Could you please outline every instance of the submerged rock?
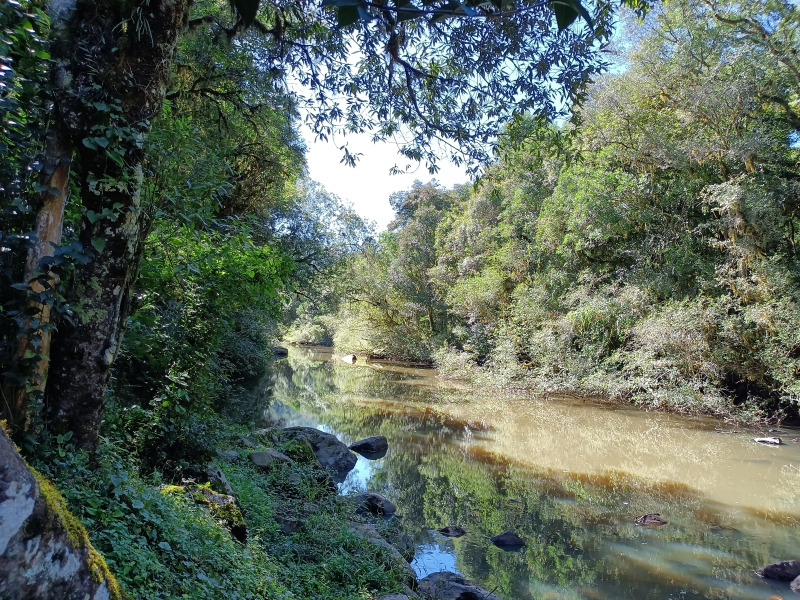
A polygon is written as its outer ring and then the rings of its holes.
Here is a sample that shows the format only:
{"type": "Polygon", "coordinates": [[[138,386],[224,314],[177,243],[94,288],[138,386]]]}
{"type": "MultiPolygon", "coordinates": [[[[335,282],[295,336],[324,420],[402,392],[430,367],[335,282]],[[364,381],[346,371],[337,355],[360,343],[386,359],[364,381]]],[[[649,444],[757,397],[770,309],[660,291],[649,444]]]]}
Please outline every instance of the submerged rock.
{"type": "Polygon", "coordinates": [[[791,581],[800,576],[800,563],[796,560],[787,560],[773,563],[755,571],[755,573],[761,577],[766,578],[787,581],[791,581]]]}
{"type": "Polygon", "coordinates": [[[420,580],[417,590],[426,600],[500,600],[499,597],[480,587],[456,573],[442,571],[431,574],[420,580]]]}
{"type": "Polygon", "coordinates": [[[355,466],[358,457],[333,435],[310,427],[290,427],[280,430],[280,437],[285,442],[292,440],[304,440],[309,443],[320,465],[330,472],[335,482],[341,483],[355,466]]]}
{"type": "Polygon", "coordinates": [[[800,575],[798,575],[790,584],[790,588],[795,592],[800,593],[800,575]]]}
{"type": "Polygon", "coordinates": [[[354,496],[354,500],[356,505],[356,514],[364,514],[368,513],[381,516],[394,514],[397,511],[395,505],[389,500],[380,494],[373,492],[367,492],[354,496]]]}
{"type": "Polygon", "coordinates": [[[753,441],[761,444],[773,446],[781,445],[784,443],[780,437],[761,437],[759,438],[753,438],[753,441]]]}
{"type": "Polygon", "coordinates": [[[440,533],[448,537],[453,537],[455,538],[463,536],[467,533],[465,529],[461,527],[457,526],[449,526],[436,530],[440,533]]]}
{"type": "Polygon", "coordinates": [[[388,442],[385,436],[378,435],[369,437],[354,443],[349,446],[350,450],[354,451],[369,459],[375,459],[382,458],[386,453],[388,449],[388,442]]]}
{"type": "Polygon", "coordinates": [[[659,513],[651,513],[640,516],[634,521],[638,525],[650,527],[659,527],[668,524],[668,521],[660,517],[659,513]]]}
{"type": "Polygon", "coordinates": [[[525,544],[524,540],[515,533],[509,530],[491,538],[490,541],[496,546],[505,550],[516,550],[522,548],[525,544]]]}

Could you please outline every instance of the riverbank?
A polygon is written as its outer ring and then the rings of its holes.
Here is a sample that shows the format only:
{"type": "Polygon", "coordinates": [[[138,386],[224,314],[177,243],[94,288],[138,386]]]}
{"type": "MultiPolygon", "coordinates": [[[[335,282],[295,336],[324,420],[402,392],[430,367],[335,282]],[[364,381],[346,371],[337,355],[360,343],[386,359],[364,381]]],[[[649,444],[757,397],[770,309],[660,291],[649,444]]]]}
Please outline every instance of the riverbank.
{"type": "Polygon", "coordinates": [[[632,407],[643,411],[695,416],[708,416],[756,430],[765,426],[800,425],[800,415],[796,407],[781,406],[777,398],[760,398],[757,403],[746,403],[737,394],[742,390],[725,389],[713,384],[669,390],[634,389],[625,379],[626,373],[605,369],[580,376],[556,369],[546,374],[530,372],[522,368],[509,369],[507,365],[476,365],[466,354],[450,351],[436,352],[434,360],[423,362],[402,361],[370,354],[356,354],[334,348],[309,344],[292,344],[301,350],[328,353],[345,358],[345,362],[384,368],[389,365],[400,365],[435,370],[438,378],[454,386],[469,386],[478,394],[503,392],[518,396],[530,395],[538,397],[573,397],[621,407],[632,407]]]}
{"type": "Polygon", "coordinates": [[[221,420],[213,468],[205,464],[187,465],[186,472],[194,474],[177,484],[166,485],[158,472],[143,475],[122,446],[105,440],[94,463],[61,442],[62,456],[38,456],[34,464],[62,490],[72,513],[83,523],[95,548],[104,556],[127,598],[146,600],[231,598],[349,600],[356,598],[376,598],[388,592],[406,592],[414,577],[407,562],[387,543],[375,543],[384,536],[401,535],[395,525],[355,514],[353,499],[337,495],[329,476],[303,445],[287,442],[276,446],[290,457],[265,468],[257,466],[249,457],[252,453],[274,451],[276,444],[221,420]]]}

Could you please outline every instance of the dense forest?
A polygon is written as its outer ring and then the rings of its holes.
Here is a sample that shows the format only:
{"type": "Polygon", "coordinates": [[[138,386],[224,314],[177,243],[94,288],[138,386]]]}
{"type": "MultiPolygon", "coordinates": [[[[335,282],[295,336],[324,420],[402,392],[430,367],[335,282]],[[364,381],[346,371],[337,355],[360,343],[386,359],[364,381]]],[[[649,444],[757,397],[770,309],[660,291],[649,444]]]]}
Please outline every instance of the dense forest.
{"type": "MultiPolygon", "coordinates": [[[[794,4],[777,0],[580,3],[325,0],[321,2],[0,0],[0,313],[3,432],[0,511],[24,493],[39,526],[55,527],[88,567],[85,589],[41,594],[33,583],[0,577],[0,598],[81,598],[100,589],[110,598],[370,598],[408,588],[408,565],[352,529],[353,510],[305,444],[252,431],[270,396],[276,343],[334,345],[339,351],[435,364],[442,374],[509,389],[580,392],[665,409],[755,419],[797,414],[800,374],[800,268],[796,237],[800,221],[800,15],[794,4]],[[383,234],[307,175],[301,121],[322,140],[349,131],[397,142],[403,158],[435,172],[443,156],[471,171],[475,180],[448,191],[432,181],[391,197],[397,218],[383,234]],[[265,472],[247,458],[277,448],[288,462],[265,472]]],[[[23,573],[11,560],[45,553],[12,553],[1,537],[0,574],[23,573]]],[[[356,160],[343,146],[342,175],[356,160]]],[[[400,535],[381,521],[381,536],[400,535]]]]}
{"type": "Polygon", "coordinates": [[[371,355],[433,362],[446,373],[504,386],[596,394],[661,409],[756,417],[777,413],[797,415],[800,375],[800,288],[797,239],[800,215],[798,26],[796,9],[770,5],[770,26],[761,23],[757,5],[674,2],[652,11],[645,23],[635,25],[611,72],[597,78],[571,123],[559,127],[523,117],[509,125],[501,142],[498,159],[476,183],[449,190],[423,183],[391,199],[398,216],[376,242],[347,257],[334,274],[320,277],[318,296],[296,307],[299,319],[286,336],[299,343],[333,342],[338,349],[371,355]],[[502,143],[522,133],[527,141],[521,146],[502,143]]]}

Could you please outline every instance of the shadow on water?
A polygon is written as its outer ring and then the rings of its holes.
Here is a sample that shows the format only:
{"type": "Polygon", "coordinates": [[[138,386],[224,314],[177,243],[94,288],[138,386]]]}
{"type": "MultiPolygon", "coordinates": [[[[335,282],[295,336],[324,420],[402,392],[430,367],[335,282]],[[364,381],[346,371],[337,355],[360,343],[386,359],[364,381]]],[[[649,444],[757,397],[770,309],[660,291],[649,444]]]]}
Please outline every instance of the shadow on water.
{"type": "Polygon", "coordinates": [[[266,421],[319,427],[337,434],[346,443],[371,435],[384,434],[391,444],[385,457],[371,462],[362,457],[343,485],[343,491],[370,489],[386,494],[397,506],[407,528],[414,533],[418,551],[413,566],[420,575],[439,570],[456,570],[506,599],[765,599],[792,595],[787,584],[760,580],[752,570],[779,559],[800,558],[800,443],[776,449],[752,444],[751,435],[721,431],[717,422],[603,407],[580,399],[493,398],[437,380],[434,371],[393,364],[347,365],[324,354],[293,350],[288,360],[278,362],[272,384],[275,399],[264,416],[266,421]],[[489,537],[510,529],[522,536],[527,545],[518,552],[506,552],[489,543],[489,537]],[[635,525],[636,517],[657,512],[669,523],[657,529],[635,525]],[[462,538],[446,538],[435,529],[456,524],[468,531],[462,538]]]}

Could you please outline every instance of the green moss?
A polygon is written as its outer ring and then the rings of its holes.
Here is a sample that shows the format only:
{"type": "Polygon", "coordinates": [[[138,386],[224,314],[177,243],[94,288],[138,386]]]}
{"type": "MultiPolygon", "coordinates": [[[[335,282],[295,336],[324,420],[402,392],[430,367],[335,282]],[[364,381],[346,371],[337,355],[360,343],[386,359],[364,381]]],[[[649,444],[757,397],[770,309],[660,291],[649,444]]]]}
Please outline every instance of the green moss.
{"type": "Polygon", "coordinates": [[[221,521],[230,529],[237,527],[246,527],[245,522],[240,509],[234,502],[230,502],[223,504],[218,504],[211,502],[207,504],[213,517],[221,521]]]}
{"type": "Polygon", "coordinates": [[[195,502],[206,506],[213,518],[222,524],[234,534],[234,530],[242,531],[246,530],[246,524],[240,509],[234,500],[230,496],[215,493],[210,487],[195,485],[194,489],[190,491],[192,497],[195,502]]]}
{"type": "Polygon", "coordinates": [[[86,554],[86,559],[93,580],[98,583],[106,582],[111,600],[124,600],[128,597],[121,589],[116,579],[109,569],[103,556],[95,550],[90,541],[87,532],[81,523],[67,507],[66,500],[50,481],[33,468],[29,467],[36,479],[39,486],[41,496],[54,520],[51,525],[62,526],[66,531],[71,544],[77,550],[83,550],[86,554]]]}

